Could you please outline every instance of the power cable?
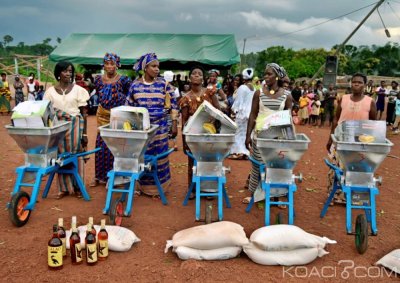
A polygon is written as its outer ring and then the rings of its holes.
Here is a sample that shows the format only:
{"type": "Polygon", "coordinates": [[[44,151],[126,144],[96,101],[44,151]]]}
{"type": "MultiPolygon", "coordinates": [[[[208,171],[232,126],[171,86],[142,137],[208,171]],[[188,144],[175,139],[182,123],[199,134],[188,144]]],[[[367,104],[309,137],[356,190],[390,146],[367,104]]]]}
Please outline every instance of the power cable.
{"type": "MultiPolygon", "coordinates": [[[[300,32],[306,30],[311,29],[326,23],[332,21],[346,16],[357,12],[374,5],[379,2],[375,2],[371,4],[370,4],[352,11],[347,13],[324,21],[298,30],[292,32],[284,33],[274,36],[268,38],[268,40],[270,39],[283,37],[289,35],[300,32]]],[[[252,39],[254,40],[263,40],[262,38],[258,37],[256,38],[252,39]]]]}
{"type": "Polygon", "coordinates": [[[400,20],[400,18],[396,13],[393,8],[390,4],[391,3],[387,2],[388,5],[392,11],[395,16],[400,20]]]}

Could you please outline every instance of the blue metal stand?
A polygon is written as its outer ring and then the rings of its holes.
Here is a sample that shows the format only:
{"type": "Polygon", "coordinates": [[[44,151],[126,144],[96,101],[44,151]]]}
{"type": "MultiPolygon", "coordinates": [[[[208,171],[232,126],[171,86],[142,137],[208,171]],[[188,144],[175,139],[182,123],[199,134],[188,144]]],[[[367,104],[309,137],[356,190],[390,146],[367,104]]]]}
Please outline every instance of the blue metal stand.
{"type": "MultiPolygon", "coordinates": [[[[194,174],[186,196],[183,203],[185,207],[188,203],[189,198],[192,192],[194,185],[195,187],[196,196],[195,201],[195,215],[196,221],[200,221],[200,216],[201,208],[200,210],[201,201],[201,197],[217,197],[218,209],[218,217],[219,221],[223,221],[223,200],[225,200],[226,206],[228,208],[232,208],[225,188],[226,180],[226,176],[198,176],[194,174]],[[216,192],[201,192],[201,182],[205,181],[212,181],[216,182],[217,186],[216,192]]],[[[196,166],[197,162],[193,155],[189,152],[185,152],[189,157],[193,159],[194,163],[194,166],[196,166]]]]}
{"type": "Polygon", "coordinates": [[[319,217],[323,218],[326,214],[328,209],[338,189],[341,189],[346,195],[346,230],[348,234],[353,234],[352,223],[352,209],[363,209],[365,213],[367,221],[371,225],[371,229],[372,235],[377,235],[378,230],[376,224],[376,207],[375,196],[379,194],[379,191],[377,187],[357,186],[348,186],[343,184],[342,180],[343,172],[342,170],[325,159],[325,162],[330,169],[334,170],[334,180],[332,190],[326,201],[319,217]],[[357,204],[353,204],[352,199],[352,195],[355,193],[369,193],[369,200],[370,204],[364,203],[361,205],[357,204]]]}
{"type": "Polygon", "coordinates": [[[170,149],[162,154],[156,155],[145,155],[144,159],[146,164],[150,165],[151,170],[147,171],[143,170],[138,172],[125,172],[112,170],[108,172],[108,189],[107,193],[105,206],[103,210],[103,214],[107,214],[110,209],[112,198],[113,193],[122,193],[120,200],[123,202],[127,199],[127,203],[126,207],[124,211],[124,216],[130,216],[133,204],[134,195],[135,191],[135,187],[136,181],[138,181],[144,176],[150,176],[154,179],[163,205],[167,205],[168,203],[164,191],[162,187],[157,173],[158,166],[157,164],[158,160],[164,158],[170,154],[174,151],[174,149],[170,149]],[[116,176],[121,176],[130,178],[130,182],[124,185],[124,187],[115,187],[114,182],[116,176]]]}
{"type": "MultiPolygon", "coordinates": [[[[265,226],[270,226],[270,214],[271,206],[276,205],[287,205],[288,209],[288,224],[293,225],[295,213],[294,210],[294,199],[293,194],[297,189],[295,182],[289,184],[285,183],[268,183],[260,178],[261,187],[265,193],[265,226]],[[288,201],[271,201],[271,189],[276,188],[287,190],[287,197],[288,201]]],[[[252,163],[259,167],[260,173],[265,171],[265,164],[260,162],[256,160],[250,156],[249,159],[252,163]]],[[[250,202],[246,208],[246,212],[249,213],[254,204],[254,196],[252,196],[250,202]]]]}
{"type": "MultiPolygon", "coordinates": [[[[22,187],[32,187],[32,192],[30,202],[24,208],[24,210],[33,210],[35,206],[40,189],[42,180],[43,177],[49,174],[49,177],[42,195],[42,198],[46,198],[50,189],[55,174],[69,174],[73,175],[81,192],[83,197],[87,201],[91,200],[87,192],[83,181],[78,171],[78,158],[97,152],[101,148],[97,148],[93,150],[76,154],[66,153],[59,154],[53,165],[50,165],[46,167],[26,166],[21,166],[16,169],[17,177],[15,185],[11,196],[13,196],[20,192],[22,187]],[[26,173],[35,173],[35,181],[32,183],[23,183],[24,178],[26,173]]],[[[8,203],[6,207],[10,208],[10,203],[8,203]]]]}

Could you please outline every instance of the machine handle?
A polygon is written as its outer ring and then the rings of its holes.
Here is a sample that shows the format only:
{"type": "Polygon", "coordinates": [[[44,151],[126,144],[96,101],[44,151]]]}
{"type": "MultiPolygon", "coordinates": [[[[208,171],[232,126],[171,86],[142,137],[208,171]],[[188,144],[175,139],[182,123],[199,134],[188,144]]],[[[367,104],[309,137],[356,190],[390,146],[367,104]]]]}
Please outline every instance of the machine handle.
{"type": "Polygon", "coordinates": [[[376,178],[374,176],[373,181],[376,182],[380,187],[382,184],[382,176],[380,176],[376,178]]]}
{"type": "Polygon", "coordinates": [[[293,173],[293,180],[296,180],[297,179],[299,183],[302,183],[303,179],[303,177],[302,173],[297,174],[299,175],[294,175],[293,173]]]}
{"type": "Polygon", "coordinates": [[[147,164],[141,163],[139,166],[139,167],[141,171],[145,171],[146,170],[151,171],[151,163],[145,163],[147,164]]]}
{"type": "Polygon", "coordinates": [[[228,167],[223,166],[223,168],[222,168],[225,175],[226,172],[231,173],[231,167],[230,166],[228,167]]]}

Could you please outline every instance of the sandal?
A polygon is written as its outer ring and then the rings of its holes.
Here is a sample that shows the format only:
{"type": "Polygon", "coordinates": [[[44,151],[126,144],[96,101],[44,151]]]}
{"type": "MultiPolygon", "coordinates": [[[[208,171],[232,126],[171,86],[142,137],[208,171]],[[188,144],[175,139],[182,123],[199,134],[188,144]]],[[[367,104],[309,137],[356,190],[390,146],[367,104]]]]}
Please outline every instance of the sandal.
{"type": "Polygon", "coordinates": [[[286,209],[287,207],[287,205],[285,204],[279,204],[276,206],[280,209],[286,209]]]}
{"type": "Polygon", "coordinates": [[[89,186],[91,187],[95,187],[99,185],[99,180],[98,179],[94,179],[90,182],[89,186]]]}
{"type": "Polygon", "coordinates": [[[58,193],[56,197],[56,199],[61,199],[69,195],[69,192],[67,191],[62,191],[58,193]]]}
{"type": "Polygon", "coordinates": [[[249,204],[251,200],[252,197],[245,197],[242,201],[242,203],[247,204],[249,204]]]}

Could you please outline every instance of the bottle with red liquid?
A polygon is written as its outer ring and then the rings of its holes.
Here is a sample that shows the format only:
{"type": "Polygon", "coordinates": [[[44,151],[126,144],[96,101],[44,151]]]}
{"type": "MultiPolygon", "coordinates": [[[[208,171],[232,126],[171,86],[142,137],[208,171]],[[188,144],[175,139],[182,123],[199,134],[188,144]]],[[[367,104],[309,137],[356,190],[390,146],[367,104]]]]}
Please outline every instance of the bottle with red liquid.
{"type": "Polygon", "coordinates": [[[71,230],[72,229],[71,235],[69,239],[70,248],[71,262],[73,265],[77,265],[82,263],[83,259],[83,256],[80,242],[80,238],[78,230],[76,226],[76,216],[72,216],[71,230]]]}
{"type": "Polygon", "coordinates": [[[92,226],[89,222],[87,225],[87,229],[85,241],[86,249],[86,261],[87,265],[94,265],[96,264],[98,259],[97,256],[97,252],[96,235],[93,235],[92,230],[92,226]]]}
{"type": "Polygon", "coordinates": [[[58,221],[58,235],[60,239],[62,242],[62,251],[63,257],[66,257],[66,232],[63,226],[63,218],[59,218],[58,221]]]}
{"type": "Polygon", "coordinates": [[[58,235],[58,227],[57,225],[53,225],[53,232],[52,237],[48,242],[48,268],[51,270],[59,270],[63,268],[62,242],[58,235]]]}
{"type": "Polygon", "coordinates": [[[107,259],[108,257],[108,233],[105,227],[105,219],[102,219],[101,222],[101,226],[100,231],[99,231],[97,236],[98,240],[98,260],[103,261],[107,259]]]}

